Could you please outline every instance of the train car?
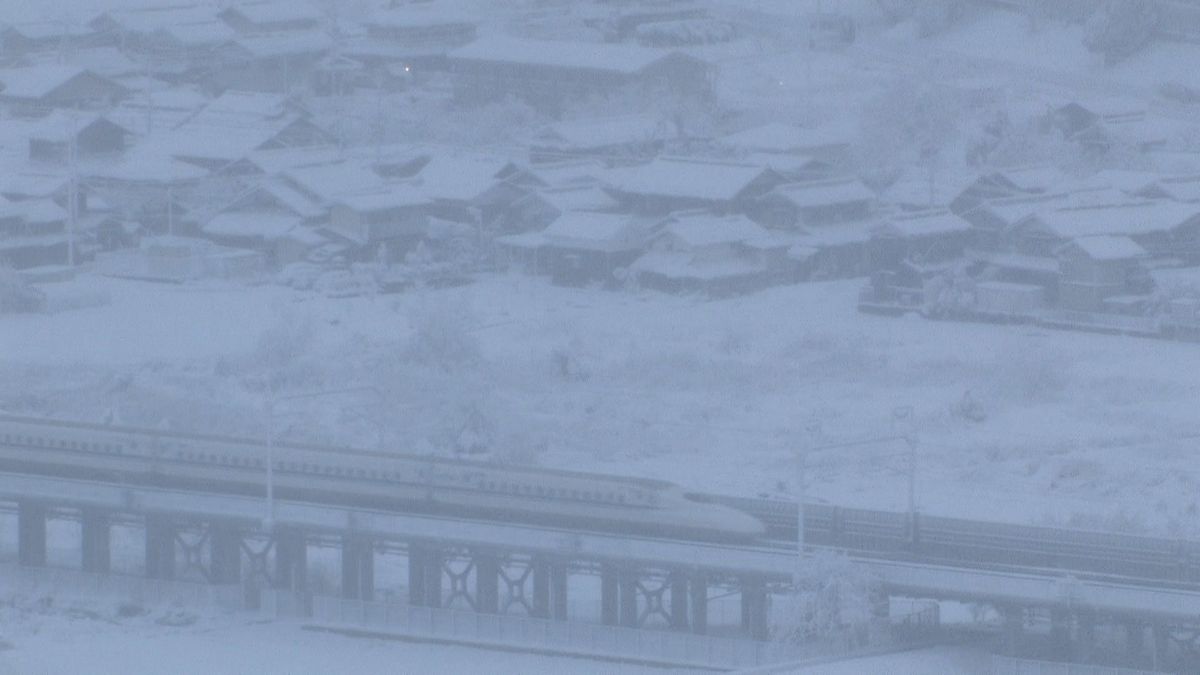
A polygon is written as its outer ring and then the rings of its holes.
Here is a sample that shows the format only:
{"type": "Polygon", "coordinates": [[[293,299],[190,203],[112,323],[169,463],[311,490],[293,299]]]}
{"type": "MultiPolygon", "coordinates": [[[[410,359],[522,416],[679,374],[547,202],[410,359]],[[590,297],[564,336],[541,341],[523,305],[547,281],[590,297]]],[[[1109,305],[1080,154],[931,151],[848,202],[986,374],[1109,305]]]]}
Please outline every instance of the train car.
{"type": "MultiPolygon", "coordinates": [[[[274,491],[279,499],[539,524],[583,530],[726,542],[749,542],[762,536],[766,529],[758,519],[735,508],[694,499],[669,482],[566,471],[504,466],[479,462],[311,445],[276,445],[272,450],[274,491]]],[[[72,477],[81,479],[248,495],[264,495],[267,448],[263,441],[0,415],[0,471],[72,477]]]]}

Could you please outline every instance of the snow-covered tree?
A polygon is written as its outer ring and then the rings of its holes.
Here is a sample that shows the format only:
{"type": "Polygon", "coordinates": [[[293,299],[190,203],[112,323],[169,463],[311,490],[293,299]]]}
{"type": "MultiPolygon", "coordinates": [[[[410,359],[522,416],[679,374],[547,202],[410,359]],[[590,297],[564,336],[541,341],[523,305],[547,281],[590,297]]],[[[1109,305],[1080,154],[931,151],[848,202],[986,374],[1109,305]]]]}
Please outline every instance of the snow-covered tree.
{"type": "Polygon", "coordinates": [[[479,362],[481,356],[480,342],[473,332],[476,322],[468,307],[450,304],[439,304],[419,308],[413,311],[410,318],[412,330],[408,345],[408,356],[415,361],[448,372],[479,362]]]}
{"type": "Polygon", "coordinates": [[[886,184],[895,179],[903,169],[913,165],[936,169],[946,158],[946,152],[959,138],[963,112],[961,102],[953,92],[930,81],[907,80],[897,83],[865,105],[861,118],[862,133],[855,154],[860,174],[869,182],[886,184]]]}
{"type": "Polygon", "coordinates": [[[1152,40],[1159,28],[1160,15],[1156,4],[1150,0],[1110,0],[1085,23],[1084,44],[1090,51],[1103,55],[1106,65],[1112,65],[1138,52],[1152,40]]]}
{"type": "Polygon", "coordinates": [[[870,621],[879,593],[879,582],[850,561],[845,555],[829,552],[819,552],[808,558],[798,586],[787,599],[782,617],[772,630],[775,639],[788,642],[805,642],[826,639],[854,626],[863,625],[870,621]]]}

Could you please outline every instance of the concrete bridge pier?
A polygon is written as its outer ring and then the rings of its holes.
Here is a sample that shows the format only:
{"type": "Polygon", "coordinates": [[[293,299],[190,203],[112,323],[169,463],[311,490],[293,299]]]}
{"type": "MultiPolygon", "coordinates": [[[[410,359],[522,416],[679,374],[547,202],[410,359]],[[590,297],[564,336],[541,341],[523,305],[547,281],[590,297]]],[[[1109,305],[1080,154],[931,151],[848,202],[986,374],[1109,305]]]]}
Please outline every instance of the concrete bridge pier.
{"type": "Polygon", "coordinates": [[[241,534],[235,526],[222,523],[213,523],[209,529],[210,562],[209,579],[213,584],[230,584],[237,583],[241,578],[241,534]]]}
{"type": "Polygon", "coordinates": [[[145,521],[145,573],[147,577],[157,579],[173,579],[175,575],[176,547],[176,525],[168,518],[162,516],[148,515],[145,521]]]}
{"type": "Polygon", "coordinates": [[[1096,643],[1096,616],[1092,611],[1082,610],[1076,613],[1077,634],[1076,639],[1077,646],[1076,655],[1077,659],[1083,662],[1090,662],[1094,655],[1096,643]]]}
{"type": "Polygon", "coordinates": [[[1071,622],[1071,617],[1068,611],[1053,608],[1050,612],[1050,640],[1054,658],[1058,660],[1069,660],[1072,655],[1071,622]]]}
{"type": "Polygon", "coordinates": [[[741,579],[741,622],[744,633],[751,638],[757,640],[766,640],[769,636],[769,627],[767,619],[767,594],[764,580],[755,576],[741,579]]]}
{"type": "Polygon", "coordinates": [[[688,590],[689,582],[687,574],[681,571],[676,571],[671,574],[668,580],[669,587],[670,605],[669,612],[671,629],[679,631],[687,631],[689,627],[689,594],[688,590]]]}
{"type": "Polygon", "coordinates": [[[639,626],[638,597],[638,577],[635,571],[628,569],[623,569],[619,574],[619,622],[620,626],[635,628],[639,626]]]}
{"type": "Polygon", "coordinates": [[[24,566],[44,566],[47,561],[46,545],[47,509],[44,504],[28,501],[20,501],[18,505],[18,562],[24,566]]]}
{"type": "MultiPolygon", "coordinates": [[[[499,557],[494,554],[485,552],[478,552],[473,554],[473,559],[475,570],[475,610],[482,613],[495,614],[499,612],[499,588],[500,566],[499,557]]],[[[412,572],[410,567],[410,581],[412,572]]]]}
{"type": "Polygon", "coordinates": [[[601,583],[601,616],[603,624],[613,626],[617,625],[619,621],[620,592],[619,594],[620,578],[619,571],[614,566],[606,564],[601,567],[600,579],[601,583]]]}
{"type": "Polygon", "coordinates": [[[111,571],[111,554],[110,521],[109,516],[106,512],[94,509],[84,509],[81,513],[81,569],[86,572],[106,574],[111,571]]]}
{"type": "Polygon", "coordinates": [[[689,624],[692,632],[699,635],[707,634],[708,579],[699,573],[689,578],[690,611],[689,624]]]}
{"type": "MultiPolygon", "coordinates": [[[[424,606],[426,597],[425,578],[427,564],[426,559],[426,549],[420,545],[413,543],[408,546],[407,555],[409,604],[416,606],[424,606]]],[[[477,586],[481,577],[477,577],[477,586]]]]}
{"type": "Polygon", "coordinates": [[[1018,656],[1022,641],[1024,625],[1024,609],[1019,606],[1003,606],[997,608],[1003,619],[1004,625],[1005,649],[1010,656],[1018,656]]]}
{"type": "Polygon", "coordinates": [[[303,591],[307,590],[308,575],[307,562],[307,535],[303,530],[287,527],[281,527],[274,532],[275,542],[275,566],[274,583],[276,588],[303,591]]]}
{"type": "Polygon", "coordinates": [[[341,592],[343,598],[370,601],[374,596],[374,543],[371,539],[355,535],[344,535],[342,541],[341,573],[342,577],[341,592]]]}
{"type": "Polygon", "coordinates": [[[1146,627],[1144,623],[1134,620],[1129,620],[1124,623],[1126,648],[1128,655],[1138,663],[1145,657],[1145,637],[1146,627]]]}

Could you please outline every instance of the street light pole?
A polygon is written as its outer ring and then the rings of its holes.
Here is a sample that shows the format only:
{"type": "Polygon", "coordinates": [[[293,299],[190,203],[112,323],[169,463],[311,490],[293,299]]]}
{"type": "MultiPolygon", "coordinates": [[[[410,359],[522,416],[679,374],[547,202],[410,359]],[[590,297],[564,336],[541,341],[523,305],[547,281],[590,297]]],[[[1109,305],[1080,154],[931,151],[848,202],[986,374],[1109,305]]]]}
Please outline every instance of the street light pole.
{"type": "Polygon", "coordinates": [[[268,532],[273,529],[275,512],[274,503],[274,444],[275,426],[274,422],[275,396],[273,390],[268,399],[266,408],[267,428],[266,451],[266,490],[267,512],[264,521],[264,525],[268,532]]]}
{"type": "Polygon", "coordinates": [[[794,587],[799,588],[803,581],[805,574],[806,530],[805,522],[807,493],[807,461],[808,453],[815,449],[821,426],[819,420],[813,420],[807,426],[797,456],[796,476],[797,484],[796,492],[797,498],[797,552],[793,576],[794,587]]]}

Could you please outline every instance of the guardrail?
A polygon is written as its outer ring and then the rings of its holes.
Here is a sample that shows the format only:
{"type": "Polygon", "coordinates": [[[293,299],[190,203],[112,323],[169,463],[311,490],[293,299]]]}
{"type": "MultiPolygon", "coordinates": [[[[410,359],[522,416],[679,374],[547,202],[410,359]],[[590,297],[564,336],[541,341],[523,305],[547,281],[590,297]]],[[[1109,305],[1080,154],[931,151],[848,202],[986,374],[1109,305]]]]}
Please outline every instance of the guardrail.
{"type": "Polygon", "coordinates": [[[342,625],[411,637],[559,652],[569,654],[665,665],[723,669],[745,669],[821,656],[853,654],[866,648],[926,639],[939,623],[936,606],[874,625],[848,630],[815,643],[798,644],[717,637],[664,630],[650,630],[572,621],[555,621],[519,615],[484,614],[471,611],[345,599],[326,596],[299,597],[288,591],[263,591],[261,610],[269,616],[301,616],[319,624],[342,625]]]}
{"type": "Polygon", "coordinates": [[[1107,666],[1044,661],[1017,658],[997,655],[993,657],[991,671],[991,675],[1169,675],[1161,671],[1151,671],[1107,666]]]}

